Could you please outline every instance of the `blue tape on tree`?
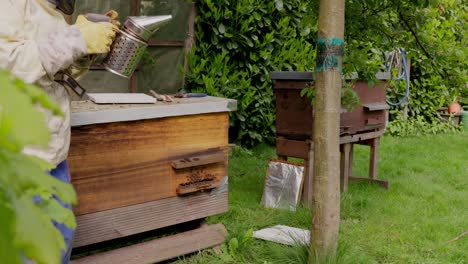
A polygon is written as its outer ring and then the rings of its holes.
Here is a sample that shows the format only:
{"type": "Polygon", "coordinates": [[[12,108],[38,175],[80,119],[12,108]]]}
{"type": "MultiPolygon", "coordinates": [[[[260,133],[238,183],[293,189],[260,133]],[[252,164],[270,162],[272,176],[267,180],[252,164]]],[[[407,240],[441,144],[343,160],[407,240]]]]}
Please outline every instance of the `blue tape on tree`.
{"type": "Polygon", "coordinates": [[[325,70],[332,70],[337,69],[342,74],[342,60],[344,52],[344,40],[337,38],[330,38],[326,39],[322,38],[318,38],[317,51],[317,72],[321,72],[325,70]]]}

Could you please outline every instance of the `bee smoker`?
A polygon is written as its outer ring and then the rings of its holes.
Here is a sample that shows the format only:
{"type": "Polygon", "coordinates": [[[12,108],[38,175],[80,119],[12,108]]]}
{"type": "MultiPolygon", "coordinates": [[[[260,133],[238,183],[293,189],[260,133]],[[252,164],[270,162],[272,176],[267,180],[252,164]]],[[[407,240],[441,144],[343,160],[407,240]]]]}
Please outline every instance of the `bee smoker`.
{"type": "MultiPolygon", "coordinates": [[[[102,63],[106,70],[121,77],[130,78],[133,74],[148,46],[148,42],[152,35],[160,28],[172,19],[172,15],[165,15],[163,16],[131,16],[127,18],[119,32],[118,32],[109,52],[102,63]]],[[[56,81],[66,84],[82,99],[86,94],[86,90],[75,80],[67,74],[60,72],[56,77],[56,81]]],[[[87,18],[94,22],[109,21],[109,17],[98,14],[88,14],[87,18]]]]}
{"type": "Polygon", "coordinates": [[[134,72],[147,48],[150,37],[161,27],[169,22],[173,17],[169,15],[163,16],[131,16],[126,19],[120,31],[117,35],[106,58],[104,60],[103,65],[107,71],[126,78],[130,78],[134,72]]]}

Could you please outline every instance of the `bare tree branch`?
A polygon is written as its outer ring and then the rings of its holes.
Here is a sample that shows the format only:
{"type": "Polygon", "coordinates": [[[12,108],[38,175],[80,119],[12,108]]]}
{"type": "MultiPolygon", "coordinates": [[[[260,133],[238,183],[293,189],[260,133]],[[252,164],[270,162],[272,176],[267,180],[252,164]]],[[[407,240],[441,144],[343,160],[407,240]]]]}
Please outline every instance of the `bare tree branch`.
{"type": "Polygon", "coordinates": [[[415,39],[417,44],[428,58],[432,59],[432,57],[425,48],[420,41],[416,33],[413,28],[409,25],[409,23],[402,14],[401,11],[398,11],[399,16],[401,20],[404,24],[406,27],[411,33],[415,39]]]}

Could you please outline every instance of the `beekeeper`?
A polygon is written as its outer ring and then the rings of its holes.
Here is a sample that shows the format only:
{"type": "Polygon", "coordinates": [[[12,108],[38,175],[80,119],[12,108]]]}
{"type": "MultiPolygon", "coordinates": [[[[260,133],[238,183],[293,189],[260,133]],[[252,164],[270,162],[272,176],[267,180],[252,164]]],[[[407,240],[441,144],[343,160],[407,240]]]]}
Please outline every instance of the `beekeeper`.
{"type": "MultiPolygon", "coordinates": [[[[64,113],[63,117],[53,116],[46,111],[48,126],[51,133],[51,140],[47,149],[34,147],[29,147],[24,150],[25,153],[37,156],[53,164],[57,167],[49,173],[53,176],[63,181],[70,182],[70,176],[66,160],[70,141],[70,100],[66,89],[60,84],[54,81],[56,74],[61,71],[65,71],[75,76],[83,73],[87,66],[85,58],[91,54],[107,53],[118,29],[113,23],[105,22],[94,23],[89,21],[82,15],[78,16],[76,23],[70,26],[65,21],[63,14],[71,15],[74,10],[74,0],[0,0],[0,66],[28,83],[33,83],[43,88],[46,92],[59,106],[64,113]]],[[[63,254],[62,264],[69,262],[74,231],[61,224],[54,223],[64,236],[68,251],[63,254]]],[[[69,208],[69,205],[63,205],[69,208]]]]}

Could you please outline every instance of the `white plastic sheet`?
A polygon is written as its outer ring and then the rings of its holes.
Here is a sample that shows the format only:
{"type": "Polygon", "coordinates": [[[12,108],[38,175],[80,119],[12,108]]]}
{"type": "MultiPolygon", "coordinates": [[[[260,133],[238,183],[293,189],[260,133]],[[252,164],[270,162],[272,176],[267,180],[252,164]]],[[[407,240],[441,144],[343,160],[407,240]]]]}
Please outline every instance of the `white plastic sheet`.
{"type": "Polygon", "coordinates": [[[295,211],[301,196],[304,174],[304,165],[292,163],[286,161],[274,160],[270,160],[265,181],[265,185],[262,200],[262,204],[266,207],[270,208],[285,209],[295,211]]]}
{"type": "Polygon", "coordinates": [[[302,229],[286,226],[281,225],[277,225],[270,228],[261,229],[263,230],[254,231],[253,236],[255,238],[274,242],[286,245],[294,246],[297,245],[309,245],[310,241],[310,231],[302,229]]]}

